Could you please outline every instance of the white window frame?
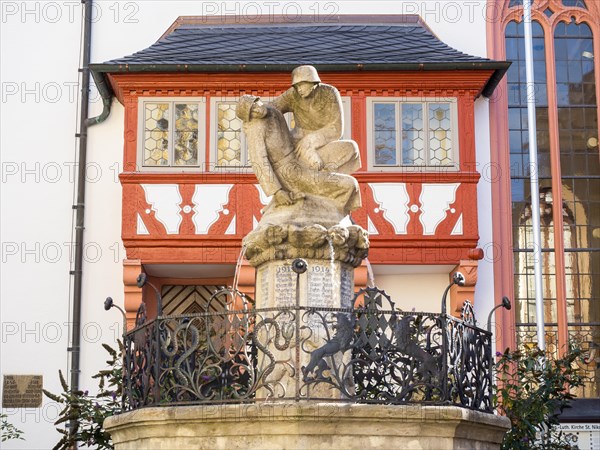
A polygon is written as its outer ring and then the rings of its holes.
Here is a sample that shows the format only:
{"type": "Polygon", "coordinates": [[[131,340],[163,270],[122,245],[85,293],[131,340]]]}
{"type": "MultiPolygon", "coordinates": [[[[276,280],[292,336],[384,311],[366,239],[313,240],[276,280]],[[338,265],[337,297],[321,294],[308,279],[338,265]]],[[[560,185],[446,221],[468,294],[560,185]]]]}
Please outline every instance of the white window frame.
{"type": "Polygon", "coordinates": [[[205,157],[206,109],[206,99],[203,97],[138,97],[138,129],[137,156],[136,163],[139,171],[184,172],[193,172],[204,171],[205,157]],[[164,166],[160,165],[144,166],[145,140],[145,103],[169,103],[172,116],[170,117],[169,144],[169,150],[170,160],[174,162],[174,146],[175,104],[184,103],[188,104],[193,103],[198,104],[198,161],[197,165],[182,166],[173,164],[164,166]]]}
{"type": "MultiPolygon", "coordinates": [[[[240,166],[216,166],[218,152],[217,145],[218,138],[217,137],[218,128],[217,117],[217,103],[224,103],[238,102],[240,97],[214,97],[210,99],[210,155],[210,171],[233,171],[245,169],[251,169],[248,159],[248,155],[244,133],[242,133],[241,144],[242,152],[241,159],[247,164],[240,166]]],[[[351,97],[345,96],[342,99],[342,111],[344,119],[344,126],[342,139],[351,139],[352,122],[351,111],[351,97]]],[[[289,127],[291,121],[292,113],[286,113],[284,116],[289,127]]],[[[266,103],[271,101],[276,97],[260,97],[266,103]]]]}
{"type": "Polygon", "coordinates": [[[347,140],[352,139],[352,124],[351,101],[351,97],[347,96],[342,96],[343,122],[342,139],[347,140]]]}
{"type": "Polygon", "coordinates": [[[459,171],[459,137],[457,103],[457,97],[367,97],[367,141],[368,167],[369,171],[405,171],[426,172],[459,171]],[[452,148],[450,152],[452,163],[448,165],[419,165],[402,163],[402,136],[401,117],[399,105],[404,104],[422,104],[424,113],[423,121],[425,134],[424,145],[425,158],[429,159],[429,103],[450,103],[450,115],[452,138],[452,148]],[[374,104],[394,104],[396,109],[396,165],[379,165],[375,163],[374,125],[374,104]]]}

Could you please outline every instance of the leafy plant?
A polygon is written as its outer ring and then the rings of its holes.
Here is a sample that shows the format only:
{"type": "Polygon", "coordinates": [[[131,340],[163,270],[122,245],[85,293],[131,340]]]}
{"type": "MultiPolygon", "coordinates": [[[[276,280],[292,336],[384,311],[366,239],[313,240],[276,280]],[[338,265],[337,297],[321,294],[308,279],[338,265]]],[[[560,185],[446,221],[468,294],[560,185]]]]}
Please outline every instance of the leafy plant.
{"type": "Polygon", "coordinates": [[[495,397],[498,408],[511,420],[511,429],[505,434],[501,449],[506,450],[545,449],[549,450],[570,449],[578,448],[568,442],[565,435],[557,429],[559,415],[575,396],[569,390],[582,385],[583,380],[575,365],[576,360],[583,358],[581,349],[571,347],[567,353],[559,358],[547,358],[545,352],[537,348],[526,350],[516,350],[511,352],[507,349],[503,354],[498,354],[499,359],[496,365],[497,389],[495,397]]]}
{"type": "Polygon", "coordinates": [[[102,345],[111,357],[107,360],[108,368],[99,372],[91,378],[98,379],[98,395],[90,395],[88,391],[78,391],[72,392],[65,380],[63,374],[59,370],[59,376],[63,391],[59,396],[44,390],[46,396],[64,406],[55,425],[68,424],[69,429],[57,428],[62,437],[59,442],[55,445],[54,450],[70,450],[80,443],[88,447],[94,446],[98,449],[113,449],[111,438],[108,432],[103,427],[103,423],[106,418],[122,412],[123,378],[122,360],[123,356],[123,345],[119,340],[118,345],[118,351],[106,344],[102,345]]]}
{"type": "Polygon", "coordinates": [[[25,440],[22,436],[23,432],[17,428],[12,424],[8,420],[8,416],[5,414],[0,414],[0,430],[1,442],[5,442],[5,441],[18,439],[21,440],[25,440]]]}

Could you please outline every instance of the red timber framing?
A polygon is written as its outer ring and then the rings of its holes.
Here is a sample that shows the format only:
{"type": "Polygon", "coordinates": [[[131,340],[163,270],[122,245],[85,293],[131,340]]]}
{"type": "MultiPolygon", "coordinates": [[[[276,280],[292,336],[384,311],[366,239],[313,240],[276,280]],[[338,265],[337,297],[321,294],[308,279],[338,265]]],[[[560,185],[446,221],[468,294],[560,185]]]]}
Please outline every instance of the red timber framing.
{"type": "MultiPolygon", "coordinates": [[[[514,292],[514,274],[510,163],[508,136],[508,112],[507,81],[506,76],[499,84],[490,107],[491,161],[502,175],[492,186],[493,223],[494,223],[493,237],[498,253],[494,259],[495,298],[499,299],[514,292]]],[[[585,23],[591,28],[594,39],[594,55],[600,55],[600,4],[595,0],[585,0],[586,9],[565,6],[562,0],[537,0],[532,3],[532,21],[538,22],[544,30],[546,63],[551,173],[554,204],[563,205],[556,88],[556,74],[554,44],[554,29],[559,22],[571,23],[572,18],[577,24],[585,23]],[[550,18],[544,13],[548,8],[554,13],[550,18]]],[[[568,347],[568,340],[565,262],[563,232],[563,221],[562,208],[553,208],[558,334],[558,350],[563,353],[568,347]]],[[[519,23],[523,20],[523,6],[509,7],[511,0],[488,0],[488,7],[495,11],[494,15],[498,20],[487,21],[488,54],[491,59],[506,60],[505,30],[508,23],[512,21],[519,23]]],[[[515,307],[508,311],[500,307],[496,313],[497,325],[497,349],[516,348],[515,307]]],[[[596,98],[600,98],[600,70],[597,57],[595,67],[596,98]]]]}
{"type": "MultiPolygon", "coordinates": [[[[363,166],[355,175],[360,184],[364,208],[353,213],[353,220],[367,229],[376,230],[371,235],[370,262],[376,264],[456,264],[471,257],[479,239],[477,220],[477,184],[479,177],[475,155],[474,102],[492,74],[492,70],[466,71],[320,73],[322,80],[337,87],[343,97],[351,97],[352,137],[360,147],[363,166]],[[422,171],[417,168],[399,168],[395,172],[368,171],[367,124],[367,97],[456,98],[458,114],[457,130],[453,135],[458,139],[460,167],[436,171],[422,171]],[[425,222],[424,190],[431,198],[431,186],[443,186],[454,190],[434,226],[425,222]],[[378,189],[399,187],[406,193],[403,224],[393,219],[395,205],[383,202],[377,195],[378,189]]],[[[138,146],[138,101],[140,97],[204,97],[208,106],[211,98],[236,97],[248,93],[264,97],[276,96],[289,89],[289,73],[133,74],[118,73],[109,76],[114,91],[125,108],[124,153],[124,170],[120,177],[123,188],[123,213],[122,236],[128,258],[148,263],[236,263],[241,247],[241,240],[260,218],[261,200],[254,175],[247,173],[224,172],[210,173],[208,163],[203,171],[178,173],[175,168],[141,172],[136,169],[138,146]],[[178,193],[178,222],[168,229],[144,194],[148,186],[171,185],[178,193]],[[195,220],[201,208],[193,198],[198,186],[211,186],[227,194],[213,221],[203,227],[195,220]]],[[[209,138],[207,132],[206,152],[208,162],[209,138]]]]}

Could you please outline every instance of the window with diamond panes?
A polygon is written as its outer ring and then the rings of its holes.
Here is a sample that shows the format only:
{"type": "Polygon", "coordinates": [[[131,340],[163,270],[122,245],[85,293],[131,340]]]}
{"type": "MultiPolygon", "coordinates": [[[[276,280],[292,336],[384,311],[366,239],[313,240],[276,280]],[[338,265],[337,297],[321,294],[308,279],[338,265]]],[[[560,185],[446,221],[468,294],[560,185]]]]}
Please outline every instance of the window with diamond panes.
{"type": "Polygon", "coordinates": [[[145,165],[168,165],[169,157],[168,147],[169,139],[169,126],[170,112],[169,103],[147,103],[144,108],[145,112],[144,152],[143,159],[145,165]]]}
{"type": "Polygon", "coordinates": [[[446,103],[430,103],[428,106],[429,130],[429,165],[447,166],[452,164],[452,134],[451,119],[450,104],[446,103]]]}
{"type": "Polygon", "coordinates": [[[221,101],[216,103],[215,111],[217,128],[216,135],[217,144],[216,167],[245,167],[249,165],[246,148],[243,141],[242,128],[242,122],[236,115],[237,101],[221,101]]]}
{"type": "Polygon", "coordinates": [[[141,154],[141,166],[146,168],[159,167],[199,167],[199,132],[203,124],[202,116],[203,106],[200,102],[151,100],[146,100],[141,103],[143,134],[141,154]]]}
{"type": "Polygon", "coordinates": [[[372,119],[370,139],[370,146],[373,150],[372,159],[372,165],[376,167],[391,167],[408,166],[431,167],[447,167],[455,166],[457,161],[454,135],[455,131],[455,102],[428,102],[372,101],[370,110],[372,119]]]}

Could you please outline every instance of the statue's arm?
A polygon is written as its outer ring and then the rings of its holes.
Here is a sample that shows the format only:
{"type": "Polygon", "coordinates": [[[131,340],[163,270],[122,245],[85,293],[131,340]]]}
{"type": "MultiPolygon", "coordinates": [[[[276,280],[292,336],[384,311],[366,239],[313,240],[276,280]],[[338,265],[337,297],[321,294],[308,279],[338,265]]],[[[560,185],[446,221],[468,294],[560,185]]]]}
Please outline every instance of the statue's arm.
{"type": "Polygon", "coordinates": [[[268,152],[265,140],[264,130],[252,130],[252,132],[247,132],[249,154],[252,167],[261,187],[267,196],[271,196],[283,188],[272,167],[271,163],[268,157],[268,152]]]}
{"type": "Polygon", "coordinates": [[[292,106],[293,88],[291,88],[279,96],[272,100],[271,105],[273,106],[283,114],[293,111],[292,106]]]}

